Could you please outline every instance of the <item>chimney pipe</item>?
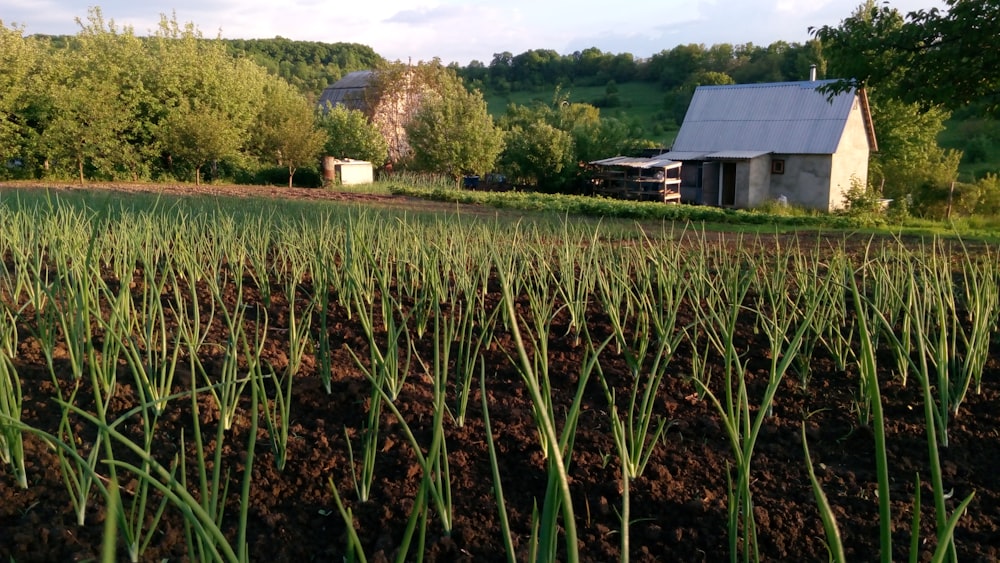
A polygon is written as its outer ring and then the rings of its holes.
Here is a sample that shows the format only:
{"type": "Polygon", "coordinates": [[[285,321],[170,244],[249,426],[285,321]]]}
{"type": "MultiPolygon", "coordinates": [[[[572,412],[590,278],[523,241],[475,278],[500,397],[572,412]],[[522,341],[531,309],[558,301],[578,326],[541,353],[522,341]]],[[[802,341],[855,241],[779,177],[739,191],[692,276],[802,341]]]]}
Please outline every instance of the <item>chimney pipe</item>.
{"type": "Polygon", "coordinates": [[[816,64],[812,64],[811,66],[810,64],[809,80],[812,81],[816,81],[817,79],[817,66],[816,64]]]}

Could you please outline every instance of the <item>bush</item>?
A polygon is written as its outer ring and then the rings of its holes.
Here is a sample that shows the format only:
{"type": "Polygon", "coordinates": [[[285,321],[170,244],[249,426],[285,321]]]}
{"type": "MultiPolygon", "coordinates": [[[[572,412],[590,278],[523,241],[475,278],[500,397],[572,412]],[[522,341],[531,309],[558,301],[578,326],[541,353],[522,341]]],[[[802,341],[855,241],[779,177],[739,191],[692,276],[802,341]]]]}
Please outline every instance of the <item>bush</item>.
{"type": "Polygon", "coordinates": [[[863,182],[858,178],[852,175],[850,187],[844,197],[844,208],[840,214],[857,219],[863,224],[875,225],[885,223],[884,206],[881,190],[869,184],[863,182]]]}
{"type": "MultiPolygon", "coordinates": [[[[236,180],[240,183],[260,185],[266,185],[287,186],[288,182],[288,169],[285,167],[268,167],[257,170],[252,176],[242,175],[236,180]]],[[[321,174],[317,168],[313,167],[301,167],[296,170],[293,179],[293,186],[298,187],[313,188],[317,188],[323,185],[321,174]]]]}
{"type": "Polygon", "coordinates": [[[969,140],[964,150],[963,159],[965,163],[978,163],[986,161],[989,155],[989,141],[984,134],[979,134],[969,140]]]}

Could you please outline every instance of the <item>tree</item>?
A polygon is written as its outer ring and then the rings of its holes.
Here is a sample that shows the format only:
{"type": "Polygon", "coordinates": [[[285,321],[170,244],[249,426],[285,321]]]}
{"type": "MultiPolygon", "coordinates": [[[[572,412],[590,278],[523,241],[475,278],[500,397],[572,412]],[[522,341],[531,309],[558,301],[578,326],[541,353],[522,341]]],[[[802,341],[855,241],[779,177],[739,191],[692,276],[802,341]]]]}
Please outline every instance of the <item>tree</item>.
{"type": "Polygon", "coordinates": [[[360,110],[353,110],[338,104],[320,115],[318,125],[326,132],[326,140],[323,150],[325,154],[341,158],[351,158],[370,162],[379,167],[388,160],[388,145],[381,133],[360,110]]]}
{"type": "Polygon", "coordinates": [[[28,126],[24,118],[24,110],[28,102],[27,98],[30,93],[29,78],[37,68],[38,52],[37,43],[33,40],[24,38],[20,28],[7,28],[0,19],[0,165],[4,165],[16,159],[23,159],[25,155],[21,154],[24,137],[28,135],[28,126]]]}
{"type": "Polygon", "coordinates": [[[879,140],[880,152],[871,158],[869,178],[873,185],[882,187],[882,196],[892,199],[909,202],[914,212],[926,216],[943,216],[951,182],[956,179],[961,152],[943,149],[937,144],[937,137],[944,128],[944,121],[949,117],[949,112],[939,107],[923,110],[917,105],[893,99],[879,101],[871,106],[876,135],[879,140]]]}
{"type": "Polygon", "coordinates": [[[503,132],[496,127],[480,92],[469,92],[453,72],[446,72],[438,88],[429,94],[407,127],[407,133],[413,153],[413,166],[419,169],[445,173],[457,180],[467,173],[485,173],[491,170],[504,145],[503,132]]]}
{"type": "Polygon", "coordinates": [[[516,125],[507,134],[507,146],[503,156],[503,168],[519,182],[533,183],[540,186],[559,186],[565,170],[573,164],[573,139],[571,135],[543,121],[539,120],[525,125],[516,125]]]}
{"type": "Polygon", "coordinates": [[[900,64],[910,56],[897,49],[907,23],[899,12],[887,6],[877,7],[874,0],[868,0],[836,28],[827,27],[814,31],[822,43],[830,72],[839,77],[854,77],[833,86],[830,91],[841,91],[846,88],[866,87],[880,152],[871,158],[869,178],[874,185],[882,187],[883,197],[911,202],[915,211],[924,215],[942,215],[950,185],[956,178],[961,154],[955,151],[946,151],[938,145],[937,138],[950,114],[947,106],[926,100],[915,102],[909,93],[903,92],[910,80],[911,69],[900,64]]]}
{"type": "Polygon", "coordinates": [[[305,163],[315,162],[326,140],[325,132],[317,128],[315,111],[306,99],[287,83],[276,77],[270,77],[264,88],[264,104],[253,129],[257,152],[257,156],[264,160],[270,158],[288,169],[288,186],[292,187],[294,174],[297,168],[305,163]]]}
{"type": "Polygon", "coordinates": [[[144,174],[140,171],[143,161],[142,144],[135,142],[144,125],[137,115],[145,94],[143,81],[146,65],[141,43],[129,27],[119,31],[113,21],[105,21],[100,9],[92,8],[85,23],[78,18],[81,31],[70,40],[69,48],[54,52],[42,72],[43,78],[37,81],[43,93],[47,117],[39,123],[40,147],[47,163],[57,170],[68,172],[72,170],[82,184],[87,176],[93,173],[110,179],[122,172],[134,178],[144,174]]]}
{"type": "Polygon", "coordinates": [[[242,142],[243,130],[232,126],[222,111],[205,105],[196,104],[189,109],[179,108],[170,114],[163,125],[164,131],[162,141],[164,148],[174,157],[188,163],[194,168],[196,185],[200,185],[202,167],[206,164],[214,162],[237,153],[242,142]]]}
{"type": "Polygon", "coordinates": [[[873,0],[868,0],[837,27],[827,26],[811,30],[822,42],[827,56],[837,60],[844,82],[838,86],[841,90],[856,86],[879,86],[887,96],[918,104],[923,108],[940,105],[948,109],[956,109],[973,102],[984,102],[991,113],[1000,113],[1000,58],[1000,0],[944,0],[949,8],[943,12],[936,8],[909,13],[905,17],[891,6],[877,6],[873,0]]]}
{"type": "Polygon", "coordinates": [[[193,24],[179,25],[177,21],[163,16],[159,29],[150,43],[150,48],[157,60],[156,71],[150,78],[150,90],[156,94],[150,102],[150,120],[159,132],[159,146],[171,163],[176,158],[194,166],[196,183],[200,183],[201,169],[205,164],[229,157],[239,157],[246,141],[251,138],[250,131],[264,102],[263,87],[270,80],[264,69],[249,59],[233,59],[220,40],[205,40],[193,24]]]}

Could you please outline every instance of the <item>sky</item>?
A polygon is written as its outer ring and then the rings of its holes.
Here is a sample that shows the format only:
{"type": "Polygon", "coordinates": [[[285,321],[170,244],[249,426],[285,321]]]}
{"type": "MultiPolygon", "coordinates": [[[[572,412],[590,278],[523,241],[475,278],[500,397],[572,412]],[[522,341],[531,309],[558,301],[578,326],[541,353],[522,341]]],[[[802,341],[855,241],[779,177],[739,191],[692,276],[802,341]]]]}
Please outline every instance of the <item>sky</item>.
{"type": "MultiPolygon", "coordinates": [[[[175,15],[180,24],[193,23],[206,37],[243,38],[273,38],[277,36],[295,40],[361,43],[390,60],[428,61],[435,57],[464,66],[474,59],[488,65],[495,54],[507,51],[516,55],[532,49],[550,49],[564,55],[592,47],[615,54],[628,52],[641,59],[678,45],[698,43],[708,46],[718,43],[768,45],[776,41],[803,43],[810,39],[809,27],[836,26],[853,12],[863,0],[605,0],[601,2],[557,0],[325,0],[106,0],[98,5],[92,0],[0,0],[0,20],[5,26],[18,25],[28,34],[75,34],[79,29],[75,19],[86,19],[90,6],[99,5],[106,20],[113,20],[118,27],[131,27],[137,35],[149,35],[157,26],[162,15],[175,15]]],[[[889,5],[904,13],[922,9],[945,8],[942,0],[890,0],[889,5]]]]}

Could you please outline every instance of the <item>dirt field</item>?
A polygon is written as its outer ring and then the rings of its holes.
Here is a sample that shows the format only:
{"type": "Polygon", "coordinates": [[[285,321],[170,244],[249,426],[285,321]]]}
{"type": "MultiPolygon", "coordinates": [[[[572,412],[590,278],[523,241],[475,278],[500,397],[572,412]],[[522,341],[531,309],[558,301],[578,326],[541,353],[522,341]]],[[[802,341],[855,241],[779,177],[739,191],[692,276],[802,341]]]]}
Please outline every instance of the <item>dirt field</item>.
{"type": "MultiPolygon", "coordinates": [[[[369,561],[392,560],[420,482],[420,471],[395,418],[387,410],[383,415],[372,499],[361,504],[353,494],[345,434],[356,438],[362,430],[370,388],[346,348],[367,358],[367,341],[358,322],[338,302],[327,312],[331,349],[336,350],[331,393],[326,393],[309,354],[294,384],[289,464],[278,473],[264,429],[258,431],[249,508],[249,554],[256,561],[341,561],[347,536],[328,487],[330,478],[352,508],[369,561]]],[[[824,536],[803,460],[800,426],[805,419],[813,463],[837,516],[849,562],[878,560],[878,507],[872,433],[852,413],[858,384],[855,374],[837,370],[832,359],[817,352],[806,391],[790,376],[783,382],[757,444],[752,486],[763,561],[827,561],[824,536]]],[[[633,561],[718,561],[728,558],[726,527],[727,470],[733,459],[717,413],[707,401],[699,401],[690,382],[692,350],[683,344],[672,360],[657,401],[671,425],[644,473],[631,485],[633,561]]],[[[36,437],[26,438],[29,489],[18,489],[7,470],[0,477],[0,559],[18,561],[80,561],[98,557],[103,526],[104,504],[95,498],[83,527],[77,526],[54,452],[36,437]]],[[[976,497],[957,528],[956,541],[959,561],[986,562],[1000,559],[1000,361],[994,356],[986,368],[982,395],[971,394],[950,427],[951,446],[941,451],[946,488],[954,490],[949,509],[974,490],[976,497]]],[[[528,396],[512,357],[512,336],[502,330],[487,352],[487,396],[511,525],[517,540],[518,560],[526,559],[532,506],[545,496],[546,474],[528,396]]],[[[463,429],[446,423],[454,509],[454,529],[450,536],[441,535],[432,510],[427,561],[504,561],[478,391],[469,402],[469,420],[463,429]]],[[[619,559],[621,487],[603,390],[592,380],[587,389],[569,469],[582,559],[602,563],[619,559]]],[[[915,383],[903,388],[885,373],[883,395],[886,410],[896,559],[907,558],[916,472],[923,478],[922,537],[935,537],[921,397],[915,383]]],[[[25,316],[16,361],[25,394],[24,421],[52,433],[58,430],[60,411],[54,400],[59,394],[25,316]]],[[[441,205],[412,199],[303,189],[194,186],[94,185],[96,189],[177,194],[248,195],[357,202],[409,209],[430,209],[441,205]]],[[[564,412],[573,399],[584,350],[567,337],[569,317],[563,311],[554,318],[549,356],[557,412],[564,412]]],[[[420,441],[429,442],[431,384],[415,367],[397,404],[420,441]]],[[[235,531],[239,482],[245,469],[248,419],[241,415],[223,445],[223,464],[233,479],[227,503],[227,528],[235,531]]],[[[180,451],[179,435],[190,436],[193,424],[189,399],[175,400],[157,425],[153,447],[167,459],[180,451]]],[[[150,561],[186,559],[181,514],[168,507],[142,559],[150,561]]],[[[748,378],[751,397],[761,394],[770,362],[766,337],[747,325],[739,330],[740,349],[762,351],[750,360],[748,378]]],[[[276,290],[267,314],[275,325],[265,344],[264,358],[277,370],[288,363],[281,320],[288,317],[288,304],[276,290]]],[[[623,357],[605,351],[601,365],[620,396],[628,392],[629,375],[623,357]]],[[[124,413],[138,403],[134,383],[123,367],[111,414],[124,413]]],[[[212,436],[219,417],[208,397],[200,398],[200,420],[212,436]]],[[[597,340],[612,333],[608,321],[594,306],[588,327],[597,340]]],[[[247,304],[264,306],[248,277],[247,304]]],[[[191,373],[178,374],[177,391],[188,389],[191,373]]],[[[923,562],[935,546],[931,539],[920,547],[923,562]]],[[[68,370],[64,351],[56,356],[58,370],[68,370]]],[[[137,438],[138,426],[126,421],[124,430],[137,438]]],[[[224,339],[222,327],[216,325],[209,339],[224,339]]],[[[94,434],[76,418],[81,437],[94,434]]],[[[417,345],[428,356],[431,344],[427,338],[417,345]]],[[[694,318],[694,310],[681,310],[685,323],[694,318]]],[[[137,483],[125,483],[126,499],[137,483]]],[[[487,301],[496,304],[500,296],[492,292],[487,301]]],[[[84,384],[78,396],[92,395],[84,384]]]]}

